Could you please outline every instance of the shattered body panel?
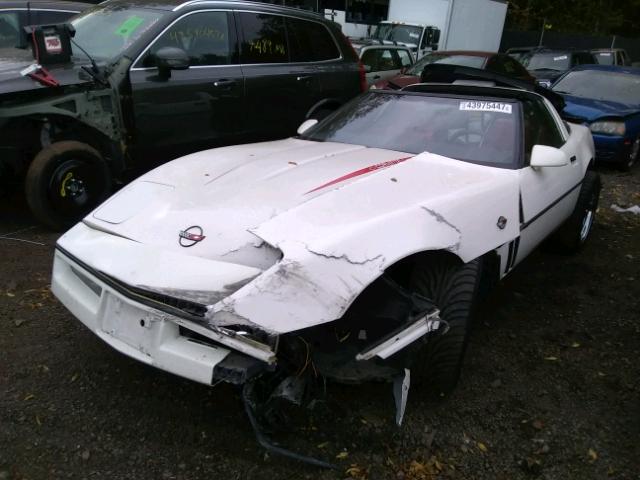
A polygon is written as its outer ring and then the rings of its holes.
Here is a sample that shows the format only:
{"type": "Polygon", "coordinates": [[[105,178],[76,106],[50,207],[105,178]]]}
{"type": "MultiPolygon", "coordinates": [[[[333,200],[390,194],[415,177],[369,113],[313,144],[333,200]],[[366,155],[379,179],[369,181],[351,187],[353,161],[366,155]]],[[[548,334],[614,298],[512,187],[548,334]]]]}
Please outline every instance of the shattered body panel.
{"type": "Polygon", "coordinates": [[[514,239],[518,233],[518,176],[516,171],[472,165],[426,153],[414,156],[399,152],[377,150],[354,146],[291,139],[193,154],[146,175],[107,202],[59,240],[60,247],[75,252],[97,270],[108,272],[125,283],[158,292],[175,289],[183,299],[202,301],[194,289],[210,291],[206,320],[213,326],[246,324],[278,335],[339,319],[359,294],[392,264],[416,252],[445,249],[467,262],[514,239]],[[412,157],[375,175],[355,177],[314,192],[310,191],[344,173],[407,156],[412,157]],[[178,244],[177,233],[190,225],[199,225],[208,237],[187,251],[178,244]],[[222,279],[216,285],[193,274],[209,268],[212,278],[222,279]],[[111,251],[118,252],[117,261],[106,265],[112,255],[91,256],[90,251],[111,251]],[[509,219],[506,229],[499,229],[495,223],[499,216],[509,219]],[[179,261],[184,275],[178,274],[173,266],[179,261]],[[265,249],[281,252],[281,256],[267,253],[265,249]],[[239,288],[230,293],[229,283],[239,288]]]}

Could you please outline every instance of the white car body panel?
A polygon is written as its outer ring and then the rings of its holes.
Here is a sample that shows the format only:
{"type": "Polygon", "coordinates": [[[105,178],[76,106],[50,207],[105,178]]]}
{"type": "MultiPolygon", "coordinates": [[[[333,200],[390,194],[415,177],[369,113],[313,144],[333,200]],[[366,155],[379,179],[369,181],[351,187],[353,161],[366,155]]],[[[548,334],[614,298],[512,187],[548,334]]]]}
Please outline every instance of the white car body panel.
{"type": "Polygon", "coordinates": [[[415,156],[406,153],[340,144],[287,140],[200,152],[168,164],[144,176],[112,198],[59,240],[59,245],[99,271],[107,273],[126,284],[198,302],[211,298],[208,319],[212,325],[251,324],[273,333],[284,333],[339,319],[358,294],[392,264],[409,255],[426,250],[448,250],[467,262],[514,239],[518,234],[518,171],[475,165],[426,153],[415,156]],[[178,244],[178,232],[191,225],[200,225],[208,238],[187,250],[178,244]],[[261,251],[263,241],[283,252],[283,258],[266,267],[261,251]],[[395,164],[341,181],[328,187],[312,190],[336,179],[373,166],[401,160],[395,164]],[[174,187],[159,190],[142,187],[151,192],[144,202],[137,187],[150,182],[174,187]],[[507,218],[507,228],[498,228],[497,221],[500,216],[507,218]],[[247,284],[232,293],[227,286],[247,284]],[[123,210],[138,212],[124,220],[123,210]],[[132,208],[129,196],[137,202],[132,208]]]}
{"type": "Polygon", "coordinates": [[[509,169],[478,165],[425,152],[417,154],[338,143],[290,139],[209,150],[189,155],[153,170],[121,190],[60,238],[54,264],[52,290],[65,306],[101,339],[133,358],[202,383],[211,383],[216,368],[234,351],[274,365],[277,349],[236,332],[233,328],[256,329],[273,337],[339,320],[360,294],[389,268],[415,253],[446,250],[466,263],[496,251],[499,258],[499,277],[504,276],[572,213],[584,174],[595,153],[589,129],[572,124],[569,132],[561,125],[566,142],[562,149],[571,162],[561,167],[509,169]],[[196,304],[205,310],[198,320],[144,299],[144,292],[196,304]],[[181,327],[214,341],[215,345],[203,344],[180,334],[181,327]],[[197,226],[203,237],[185,244],[181,233],[197,226]]]}

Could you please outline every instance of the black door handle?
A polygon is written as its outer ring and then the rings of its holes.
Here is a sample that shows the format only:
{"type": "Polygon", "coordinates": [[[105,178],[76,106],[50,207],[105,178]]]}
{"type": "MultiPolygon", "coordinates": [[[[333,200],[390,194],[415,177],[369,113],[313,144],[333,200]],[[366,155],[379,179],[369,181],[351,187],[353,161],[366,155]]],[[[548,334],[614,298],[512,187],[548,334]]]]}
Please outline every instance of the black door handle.
{"type": "Polygon", "coordinates": [[[578,158],[574,155],[575,156],[570,157],[570,162],[572,163],[576,161],[577,159],[578,158]]]}
{"type": "Polygon", "coordinates": [[[214,81],[213,85],[216,87],[232,87],[236,85],[237,84],[236,80],[221,79],[221,80],[214,81]]]}

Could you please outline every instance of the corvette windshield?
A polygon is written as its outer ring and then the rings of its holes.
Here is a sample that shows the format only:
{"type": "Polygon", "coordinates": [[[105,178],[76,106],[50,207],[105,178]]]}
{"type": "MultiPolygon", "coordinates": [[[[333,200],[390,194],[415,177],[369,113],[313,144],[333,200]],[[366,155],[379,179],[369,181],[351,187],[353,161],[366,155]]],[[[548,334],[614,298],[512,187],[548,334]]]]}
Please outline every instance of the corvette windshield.
{"type": "MultiPolygon", "coordinates": [[[[95,60],[110,60],[134,42],[146,31],[150,28],[163,16],[164,12],[157,10],[138,8],[128,8],[116,5],[112,6],[106,5],[91,9],[73,18],[72,23],[76,31],[73,40],[90,54],[95,60]]],[[[73,49],[74,56],[83,57],[84,55],[78,48],[73,49]]]]}
{"type": "Polygon", "coordinates": [[[552,88],[556,91],[579,97],[615,102],[625,104],[640,105],[640,75],[619,72],[586,70],[579,70],[568,73],[552,88]]]}
{"type": "Polygon", "coordinates": [[[476,98],[449,98],[423,95],[370,92],[347,105],[308,131],[302,138],[310,140],[337,142],[418,154],[426,151],[455,159],[494,166],[513,167],[519,158],[517,137],[519,117],[517,103],[476,98]]]}

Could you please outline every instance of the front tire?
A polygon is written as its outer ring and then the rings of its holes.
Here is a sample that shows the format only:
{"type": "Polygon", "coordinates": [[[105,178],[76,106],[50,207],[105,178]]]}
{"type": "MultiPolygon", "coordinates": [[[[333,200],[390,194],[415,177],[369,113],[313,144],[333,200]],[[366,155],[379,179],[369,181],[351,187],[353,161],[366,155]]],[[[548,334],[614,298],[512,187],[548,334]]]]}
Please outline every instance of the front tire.
{"type": "Polygon", "coordinates": [[[98,151],[89,145],[75,141],[61,141],[52,144],[39,152],[30,165],[25,182],[25,192],[28,205],[38,221],[54,230],[63,230],[73,225],[105,199],[111,189],[111,174],[105,161],[98,151]]]}
{"type": "Polygon", "coordinates": [[[424,383],[435,396],[447,395],[454,389],[459,379],[464,355],[467,346],[471,321],[476,301],[481,271],[481,263],[478,259],[463,265],[448,256],[440,254],[428,254],[415,265],[411,278],[410,288],[433,302],[440,310],[440,318],[448,323],[450,329],[447,333],[430,338],[424,346],[418,351],[411,367],[412,377],[421,383],[424,383]]]}

